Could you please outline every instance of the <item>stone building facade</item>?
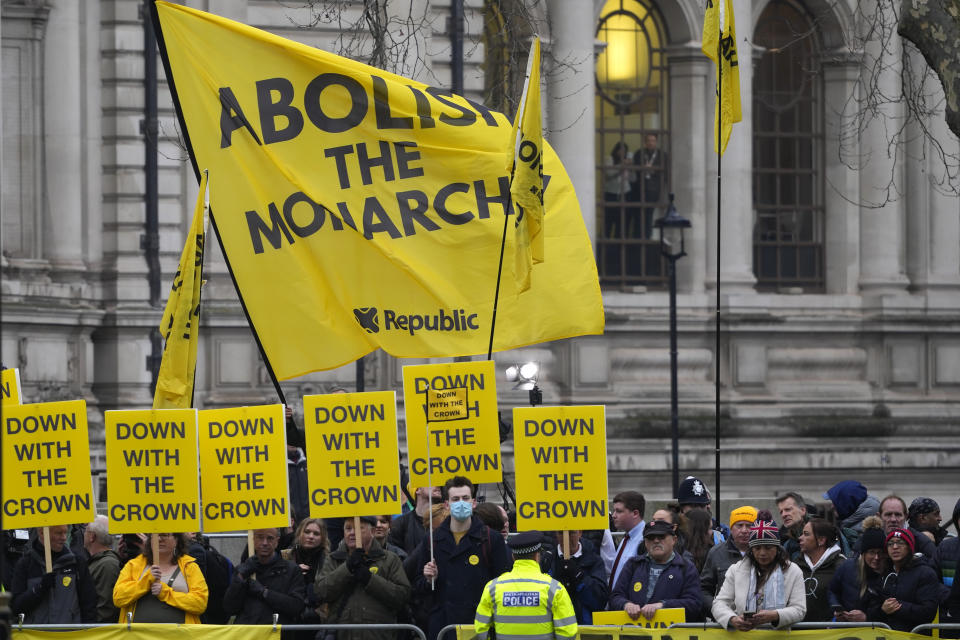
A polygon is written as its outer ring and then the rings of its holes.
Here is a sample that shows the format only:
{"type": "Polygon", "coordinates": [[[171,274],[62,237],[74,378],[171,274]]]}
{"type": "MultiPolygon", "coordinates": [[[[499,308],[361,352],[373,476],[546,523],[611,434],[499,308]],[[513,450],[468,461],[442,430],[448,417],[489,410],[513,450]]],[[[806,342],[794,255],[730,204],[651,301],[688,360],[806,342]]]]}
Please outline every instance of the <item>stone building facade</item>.
{"type": "MultiPolygon", "coordinates": [[[[874,29],[875,39],[857,40],[869,25],[884,24],[886,0],[869,16],[857,0],[735,0],[743,116],[722,159],[720,257],[717,253],[718,164],[712,149],[714,66],[700,51],[703,0],[550,0],[522,13],[527,30],[543,36],[545,53],[545,128],[574,183],[598,257],[606,315],[606,333],[495,355],[500,370],[513,362],[539,361],[545,402],[607,405],[611,493],[631,486],[659,498],[670,497],[668,307],[663,267],[648,222],[663,212],[667,191],[676,193],[676,207],[692,224],[678,268],[680,473],[695,473],[714,485],[714,371],[719,358],[723,499],[768,498],[793,488],[817,495],[838,480],[858,477],[875,493],[930,494],[952,504],[960,478],[960,215],[955,168],[960,146],[937,111],[910,122],[891,144],[891,123],[902,122],[908,105],[901,93],[905,67],[919,78],[926,65],[891,29],[874,29]],[[651,133],[665,162],[660,194],[607,196],[605,163],[617,141],[638,152],[651,133]],[[884,97],[871,119],[859,108],[872,91],[884,97]],[[718,352],[714,322],[719,279],[721,332],[718,352]],[[935,147],[954,157],[952,182],[935,147]]],[[[150,335],[163,308],[151,304],[144,250],[144,35],[140,1],[2,0],[2,360],[20,369],[27,400],[86,399],[94,431],[95,467],[102,467],[102,411],[150,406],[150,335]]],[[[218,246],[209,243],[195,403],[202,408],[274,402],[277,396],[241,311],[218,246]]],[[[161,69],[159,96],[159,251],[166,293],[182,246],[197,190],[161,69]]],[[[344,47],[343,32],[308,6],[270,0],[190,0],[188,4],[334,52],[344,47]]],[[[390,4],[418,45],[397,60],[397,70],[441,87],[451,85],[449,3],[413,0],[390,4]]],[[[464,92],[481,102],[490,96],[492,6],[505,21],[518,2],[466,0],[464,92]]],[[[300,396],[356,384],[354,365],[282,383],[287,399],[299,410],[300,396]]],[[[400,389],[402,362],[379,351],[364,358],[366,389],[400,389]]],[[[522,406],[527,395],[502,379],[501,407],[522,406]]],[[[928,76],[924,88],[937,94],[937,82],[928,76]]],[[[638,161],[632,180],[645,175],[638,161]]]]}

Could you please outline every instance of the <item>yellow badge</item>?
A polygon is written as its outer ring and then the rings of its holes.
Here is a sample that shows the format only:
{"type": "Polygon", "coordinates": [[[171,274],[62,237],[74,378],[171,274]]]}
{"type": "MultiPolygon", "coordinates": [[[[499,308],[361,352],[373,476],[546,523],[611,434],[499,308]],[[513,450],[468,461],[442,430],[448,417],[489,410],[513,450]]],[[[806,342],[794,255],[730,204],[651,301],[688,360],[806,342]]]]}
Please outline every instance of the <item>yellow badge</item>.
{"type": "Polygon", "coordinates": [[[636,593],[637,592],[641,591],[642,587],[642,583],[638,581],[634,584],[633,589],[636,593]]]}
{"type": "Polygon", "coordinates": [[[371,566],[369,569],[370,573],[374,574],[378,573],[378,567],[376,566],[371,566]]]}
{"type": "Polygon", "coordinates": [[[62,583],[64,587],[68,587],[73,579],[69,576],[64,576],[62,579],[62,583]]]}
{"type": "Polygon", "coordinates": [[[479,558],[478,556],[474,554],[469,556],[468,561],[470,564],[475,566],[479,564],[479,558]]]}

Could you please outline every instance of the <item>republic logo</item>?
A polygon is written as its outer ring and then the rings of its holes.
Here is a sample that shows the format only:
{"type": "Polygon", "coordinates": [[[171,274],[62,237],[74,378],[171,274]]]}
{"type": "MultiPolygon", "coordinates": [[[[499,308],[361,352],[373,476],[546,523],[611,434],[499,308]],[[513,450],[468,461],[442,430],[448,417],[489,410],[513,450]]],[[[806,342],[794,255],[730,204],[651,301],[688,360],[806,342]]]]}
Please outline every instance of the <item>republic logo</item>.
{"type": "Polygon", "coordinates": [[[378,318],[378,311],[376,307],[367,307],[363,308],[355,308],[354,313],[357,321],[360,325],[367,333],[374,334],[378,333],[380,330],[378,318]]]}
{"type": "MultiPolygon", "coordinates": [[[[479,330],[478,314],[468,314],[462,309],[456,309],[449,313],[443,309],[439,309],[437,313],[428,315],[414,314],[403,314],[391,309],[383,309],[384,331],[400,330],[409,333],[412,337],[417,331],[442,332],[456,332],[479,330]]],[[[358,324],[368,333],[377,334],[381,330],[377,307],[363,307],[353,309],[358,324]]]]}

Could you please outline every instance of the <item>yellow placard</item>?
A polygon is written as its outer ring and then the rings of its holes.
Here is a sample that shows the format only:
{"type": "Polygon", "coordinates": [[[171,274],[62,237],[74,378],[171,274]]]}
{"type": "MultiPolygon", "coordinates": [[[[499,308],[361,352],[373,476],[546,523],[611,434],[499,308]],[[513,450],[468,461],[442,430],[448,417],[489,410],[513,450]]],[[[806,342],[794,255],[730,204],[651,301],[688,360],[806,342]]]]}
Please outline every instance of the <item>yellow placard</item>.
{"type": "MultiPolygon", "coordinates": [[[[603,332],[604,314],[592,247],[573,185],[555,151],[545,142],[535,161],[543,183],[543,264],[535,266],[530,289],[524,292],[512,273],[523,223],[511,201],[508,163],[514,150],[511,120],[474,100],[185,6],[159,1],[154,4],[158,38],[191,157],[197,170],[209,169],[211,214],[250,318],[277,377],[282,380],[346,364],[380,347],[395,357],[444,357],[487,353],[505,215],[510,215],[493,348],[497,351],[555,339],[603,332]]],[[[532,162],[527,145],[519,153],[532,162]]]]}
{"type": "Polygon", "coordinates": [[[593,625],[633,625],[645,628],[656,629],[663,629],[672,624],[685,623],[685,608],[663,608],[656,611],[653,617],[649,619],[641,615],[638,619],[634,620],[630,618],[626,611],[595,611],[593,615],[593,625]]]}
{"type": "Polygon", "coordinates": [[[288,488],[284,405],[276,404],[200,411],[198,432],[203,524],[204,532],[221,532],[274,527],[285,527],[290,525],[290,508],[288,488]]]}
{"type": "Polygon", "coordinates": [[[303,396],[306,444],[310,453],[307,468],[308,475],[310,515],[318,518],[393,514],[401,511],[401,494],[396,411],[396,394],[392,391],[303,396]]]}
{"type": "Polygon", "coordinates": [[[22,404],[22,397],[19,370],[15,368],[10,369],[3,369],[0,373],[0,406],[17,405],[22,404]]]}
{"type": "Polygon", "coordinates": [[[82,400],[4,406],[2,414],[2,444],[3,530],[91,522],[96,514],[92,486],[86,403],[82,400]]]}
{"type": "Polygon", "coordinates": [[[441,485],[453,476],[465,476],[475,484],[501,481],[502,474],[494,365],[492,361],[404,366],[403,370],[406,429],[411,486],[416,487],[441,485]]]}
{"type": "Polygon", "coordinates": [[[527,407],[513,409],[517,505],[517,527],[519,531],[534,530],[606,529],[609,525],[607,510],[607,469],[604,406],[572,406],[568,407],[527,407]]]}
{"type": "Polygon", "coordinates": [[[105,434],[107,461],[108,514],[110,533],[154,533],[200,530],[199,508],[200,504],[197,445],[197,411],[193,409],[169,409],[165,410],[130,410],[105,412],[105,434]]]}

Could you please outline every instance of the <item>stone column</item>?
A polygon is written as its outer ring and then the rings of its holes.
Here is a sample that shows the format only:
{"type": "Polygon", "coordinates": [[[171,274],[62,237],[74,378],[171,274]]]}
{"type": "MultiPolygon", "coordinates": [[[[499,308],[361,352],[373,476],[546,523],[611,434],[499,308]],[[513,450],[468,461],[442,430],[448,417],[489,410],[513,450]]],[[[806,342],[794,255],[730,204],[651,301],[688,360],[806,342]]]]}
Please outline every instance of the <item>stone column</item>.
{"type": "MultiPolygon", "coordinates": [[[[748,41],[752,28],[752,3],[748,0],[734,0],[733,4],[738,26],[738,63],[740,82],[742,121],[733,125],[733,131],[721,163],[721,274],[721,290],[723,294],[752,291],[756,280],[753,273],[752,260],[753,225],[754,221],[752,185],[752,77],[753,61],[748,41]]],[[[715,288],[716,242],[716,204],[708,216],[711,222],[708,238],[708,288],[715,288]]],[[[713,151],[714,121],[712,107],[709,112],[706,136],[706,151],[710,158],[708,166],[716,170],[716,155],[713,151]]],[[[715,96],[708,96],[707,102],[715,101],[715,96]]]]}
{"type": "Polygon", "coordinates": [[[861,66],[861,84],[869,94],[860,98],[879,103],[875,115],[862,107],[860,117],[864,119],[860,140],[862,164],[860,172],[860,289],[864,295],[888,295],[905,291],[908,281],[904,272],[904,246],[905,224],[903,192],[905,155],[902,148],[889,146],[891,131],[897,128],[903,113],[903,104],[893,100],[901,94],[902,40],[896,33],[896,25],[880,25],[885,21],[894,19],[889,13],[878,9],[877,2],[860,4],[864,14],[861,33],[870,28],[872,34],[885,38],[885,43],[872,38],[864,43],[864,61],[861,66]]]}
{"type": "MultiPolygon", "coordinates": [[[[956,157],[960,150],[960,143],[946,125],[943,111],[927,116],[924,123],[911,121],[907,133],[906,191],[907,208],[910,213],[906,218],[906,267],[912,288],[930,293],[938,290],[956,296],[956,290],[960,282],[960,253],[956,250],[960,242],[960,203],[954,193],[948,192],[957,186],[951,183],[941,154],[956,157]]],[[[942,86],[915,47],[909,46],[907,50],[913,90],[925,92],[927,104],[943,104],[942,86]]]]}
{"type": "Polygon", "coordinates": [[[825,110],[824,145],[824,237],[826,280],[826,293],[851,294],[858,292],[860,258],[859,253],[860,219],[858,202],[859,194],[859,177],[855,168],[859,162],[859,141],[848,133],[855,126],[856,104],[848,98],[855,90],[859,72],[859,62],[852,58],[843,58],[840,52],[826,53],[823,65],[825,110]]]}
{"type": "Polygon", "coordinates": [[[81,71],[82,57],[80,16],[82,4],[67,0],[59,0],[50,13],[44,45],[44,102],[46,199],[44,209],[43,240],[43,256],[57,268],[80,273],[85,269],[83,262],[83,242],[84,232],[82,214],[84,199],[82,180],[83,153],[82,138],[83,127],[81,98],[86,93],[80,83],[84,75],[81,71]]]}
{"type": "Polygon", "coordinates": [[[686,107],[690,105],[700,105],[712,100],[712,92],[707,91],[707,80],[712,62],[703,55],[699,45],[694,43],[674,48],[669,51],[670,103],[678,108],[671,109],[672,118],[670,122],[672,161],[670,171],[677,210],[693,224],[687,232],[685,244],[688,255],[677,263],[678,290],[684,292],[702,292],[707,271],[707,254],[705,250],[708,220],[713,216],[707,209],[707,159],[714,158],[710,141],[712,126],[702,115],[702,110],[686,107]]]}
{"type": "Polygon", "coordinates": [[[594,30],[595,18],[591,2],[580,0],[554,0],[549,6],[552,23],[552,40],[548,45],[555,59],[564,65],[544,72],[547,79],[547,106],[551,131],[548,140],[560,157],[574,185],[588,232],[592,241],[595,237],[596,213],[595,127],[594,104],[595,97],[594,78],[594,30]]]}

